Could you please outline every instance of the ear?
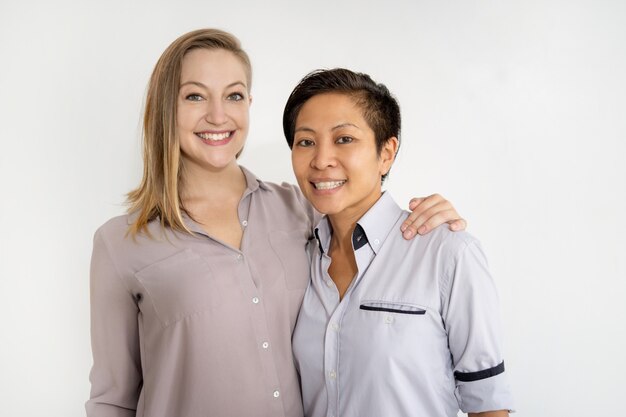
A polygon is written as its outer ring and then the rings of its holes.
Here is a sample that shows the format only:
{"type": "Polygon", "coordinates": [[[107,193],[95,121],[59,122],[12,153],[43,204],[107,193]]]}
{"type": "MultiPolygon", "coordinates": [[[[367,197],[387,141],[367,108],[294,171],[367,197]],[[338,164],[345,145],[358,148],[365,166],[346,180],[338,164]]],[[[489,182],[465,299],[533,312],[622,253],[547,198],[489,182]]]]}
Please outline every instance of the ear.
{"type": "Polygon", "coordinates": [[[384,175],[388,173],[392,166],[399,146],[399,140],[395,137],[391,137],[386,141],[381,150],[380,156],[381,168],[381,175],[384,175]]]}

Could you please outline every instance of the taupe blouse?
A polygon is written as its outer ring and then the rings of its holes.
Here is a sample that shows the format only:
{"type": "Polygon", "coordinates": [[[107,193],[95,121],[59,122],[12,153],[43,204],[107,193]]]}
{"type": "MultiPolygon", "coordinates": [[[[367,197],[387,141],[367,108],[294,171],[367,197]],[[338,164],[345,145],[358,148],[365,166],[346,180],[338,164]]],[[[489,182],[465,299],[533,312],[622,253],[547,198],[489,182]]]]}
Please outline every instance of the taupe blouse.
{"type": "Polygon", "coordinates": [[[121,216],[109,220],[95,233],[91,269],[91,323],[93,358],[91,397],[86,405],[88,417],[106,416],[182,417],[191,416],[302,416],[301,397],[292,355],[291,338],[300,305],[309,280],[309,261],[305,248],[318,217],[295,185],[278,185],[261,181],[243,167],[248,187],[239,205],[239,215],[244,231],[241,251],[211,238],[189,218],[187,224],[196,236],[161,229],[158,220],[148,225],[153,238],[141,235],[134,240],[125,234],[133,217],[121,216]]]}

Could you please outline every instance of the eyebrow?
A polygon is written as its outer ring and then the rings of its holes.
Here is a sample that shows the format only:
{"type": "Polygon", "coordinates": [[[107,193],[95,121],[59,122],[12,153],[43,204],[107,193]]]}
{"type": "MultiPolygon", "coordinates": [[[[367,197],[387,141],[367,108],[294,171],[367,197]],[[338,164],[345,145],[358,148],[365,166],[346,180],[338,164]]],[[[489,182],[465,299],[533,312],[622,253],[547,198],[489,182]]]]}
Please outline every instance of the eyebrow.
{"type": "MultiPolygon", "coordinates": [[[[352,123],[343,123],[333,127],[331,130],[333,131],[346,127],[353,127],[357,129],[361,129],[356,125],[352,123]]],[[[305,126],[303,126],[296,128],[293,133],[303,131],[315,133],[315,130],[309,127],[305,126]]]]}
{"type": "MultiPolygon", "coordinates": [[[[200,82],[194,81],[189,81],[182,83],[179,88],[181,88],[187,85],[195,85],[197,86],[208,90],[209,88],[204,84],[200,82]]],[[[235,86],[240,84],[243,88],[247,89],[247,87],[245,83],[241,81],[236,81],[226,86],[226,88],[230,88],[235,86]]]]}

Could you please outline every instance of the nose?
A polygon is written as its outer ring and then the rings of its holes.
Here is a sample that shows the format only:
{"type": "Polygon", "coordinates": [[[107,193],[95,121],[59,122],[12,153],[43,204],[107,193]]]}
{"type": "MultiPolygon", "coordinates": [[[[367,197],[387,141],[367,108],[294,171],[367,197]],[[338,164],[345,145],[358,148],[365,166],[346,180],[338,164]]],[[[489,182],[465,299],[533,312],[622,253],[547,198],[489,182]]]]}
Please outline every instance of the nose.
{"type": "Polygon", "coordinates": [[[311,167],[320,170],[336,166],[336,157],[334,147],[326,141],[321,141],[314,147],[315,151],[313,157],[311,161],[311,167]]]}
{"type": "Polygon", "coordinates": [[[213,100],[207,101],[207,107],[205,115],[205,121],[211,124],[218,126],[224,124],[227,120],[227,116],[225,111],[224,104],[221,99],[215,99],[213,100]]]}

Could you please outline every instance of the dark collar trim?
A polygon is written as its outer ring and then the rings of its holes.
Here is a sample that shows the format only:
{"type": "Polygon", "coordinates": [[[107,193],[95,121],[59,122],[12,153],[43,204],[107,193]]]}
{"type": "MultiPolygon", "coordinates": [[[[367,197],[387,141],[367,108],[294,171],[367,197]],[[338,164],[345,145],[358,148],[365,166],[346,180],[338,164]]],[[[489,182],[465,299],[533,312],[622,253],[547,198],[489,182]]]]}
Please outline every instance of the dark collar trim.
{"type": "Polygon", "coordinates": [[[359,249],[368,243],[368,239],[364,230],[361,225],[357,223],[354,230],[352,235],[352,239],[353,247],[355,251],[359,249]]]}
{"type": "Polygon", "coordinates": [[[319,249],[320,251],[320,255],[322,255],[324,254],[324,250],[322,246],[321,240],[319,236],[319,228],[315,228],[314,232],[316,240],[317,240],[319,249]]]}

